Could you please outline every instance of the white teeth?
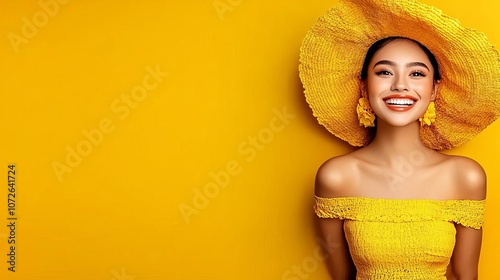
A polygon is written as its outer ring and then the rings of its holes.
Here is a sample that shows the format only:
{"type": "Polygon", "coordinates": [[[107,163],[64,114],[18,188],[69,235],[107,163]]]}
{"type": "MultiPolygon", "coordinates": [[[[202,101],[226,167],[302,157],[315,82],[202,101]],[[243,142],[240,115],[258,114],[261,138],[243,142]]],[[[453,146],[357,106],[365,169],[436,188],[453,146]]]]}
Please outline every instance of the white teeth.
{"type": "Polygon", "coordinates": [[[410,99],[400,99],[392,98],[385,101],[385,102],[390,105],[394,105],[409,106],[413,105],[415,101],[410,99]]]}

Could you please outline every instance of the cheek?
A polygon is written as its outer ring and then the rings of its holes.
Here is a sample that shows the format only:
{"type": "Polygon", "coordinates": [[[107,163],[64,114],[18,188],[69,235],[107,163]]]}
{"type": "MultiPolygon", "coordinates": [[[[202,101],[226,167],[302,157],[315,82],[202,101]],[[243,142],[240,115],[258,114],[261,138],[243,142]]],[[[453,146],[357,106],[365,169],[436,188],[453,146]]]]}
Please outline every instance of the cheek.
{"type": "Polygon", "coordinates": [[[390,89],[391,85],[390,79],[369,79],[367,82],[367,93],[368,97],[372,96],[374,97],[378,96],[389,89],[390,89]]]}
{"type": "Polygon", "coordinates": [[[430,96],[433,92],[434,88],[434,84],[433,81],[424,81],[420,82],[414,83],[412,87],[414,91],[421,95],[421,98],[425,98],[429,97],[430,99],[430,96]]]}

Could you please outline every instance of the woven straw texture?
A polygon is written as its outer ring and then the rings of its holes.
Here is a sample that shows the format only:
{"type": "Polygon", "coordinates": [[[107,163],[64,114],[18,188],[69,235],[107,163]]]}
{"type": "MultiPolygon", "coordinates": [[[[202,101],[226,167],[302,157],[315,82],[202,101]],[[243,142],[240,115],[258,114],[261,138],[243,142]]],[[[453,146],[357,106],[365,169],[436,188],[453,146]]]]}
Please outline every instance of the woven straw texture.
{"type": "Polygon", "coordinates": [[[358,79],[366,52],[371,45],[378,40],[392,36],[399,36],[413,39],[425,45],[436,57],[440,68],[442,80],[435,103],[437,119],[433,126],[424,126],[420,128],[420,137],[427,147],[437,150],[449,149],[460,145],[471,139],[493,122],[500,114],[500,60],[498,52],[488,41],[484,34],[474,30],[462,27],[457,20],[443,14],[439,9],[410,0],[340,0],[338,4],[319,19],[304,38],[300,53],[300,77],[304,87],[306,99],[319,123],[327,128],[332,134],[354,146],[363,146],[369,143],[373,136],[373,131],[359,125],[356,113],[356,105],[360,96],[358,79]]]}

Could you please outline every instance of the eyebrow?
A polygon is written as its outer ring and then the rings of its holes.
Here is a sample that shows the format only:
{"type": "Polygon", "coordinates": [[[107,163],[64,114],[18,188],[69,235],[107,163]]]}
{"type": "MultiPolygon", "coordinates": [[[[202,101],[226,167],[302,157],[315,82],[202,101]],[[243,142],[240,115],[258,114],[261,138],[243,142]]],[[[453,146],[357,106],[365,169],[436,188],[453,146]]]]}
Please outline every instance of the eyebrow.
{"type": "MultiPolygon", "coordinates": [[[[392,61],[388,60],[381,60],[374,64],[373,68],[374,68],[378,65],[383,65],[396,66],[396,63],[392,61]]],[[[406,64],[406,67],[411,67],[418,66],[423,67],[430,71],[429,67],[424,63],[420,62],[410,62],[406,64]]]]}

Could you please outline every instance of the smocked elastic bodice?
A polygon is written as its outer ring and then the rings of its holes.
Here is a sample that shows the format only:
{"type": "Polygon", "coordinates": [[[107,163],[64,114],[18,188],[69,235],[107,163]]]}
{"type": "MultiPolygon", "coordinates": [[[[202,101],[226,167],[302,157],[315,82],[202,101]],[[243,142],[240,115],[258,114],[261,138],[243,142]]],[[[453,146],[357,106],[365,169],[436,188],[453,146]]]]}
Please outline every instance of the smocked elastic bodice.
{"type": "Polygon", "coordinates": [[[324,198],[316,196],[315,213],[322,218],[338,218],[344,220],[344,229],[351,256],[357,269],[357,279],[407,279],[444,280],[446,272],[455,244],[456,229],[454,223],[473,228],[478,229],[482,226],[485,200],[465,200],[385,199],[354,197],[324,198]]]}

